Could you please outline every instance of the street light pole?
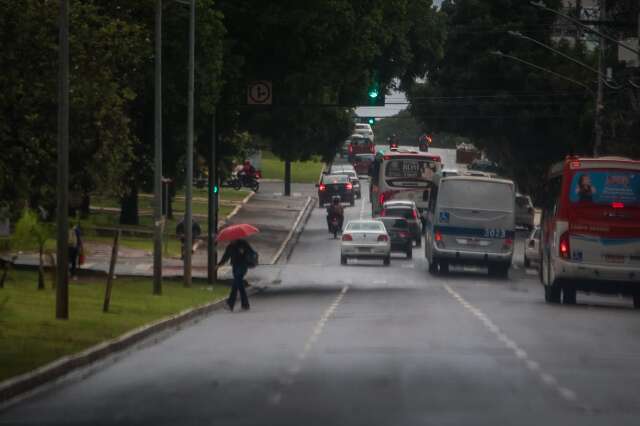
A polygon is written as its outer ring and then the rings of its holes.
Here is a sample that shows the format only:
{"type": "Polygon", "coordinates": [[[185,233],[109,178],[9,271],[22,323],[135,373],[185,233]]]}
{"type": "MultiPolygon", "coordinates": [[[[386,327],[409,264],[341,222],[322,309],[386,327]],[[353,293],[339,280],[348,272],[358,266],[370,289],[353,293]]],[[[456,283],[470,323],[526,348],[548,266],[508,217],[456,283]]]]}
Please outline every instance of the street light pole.
{"type": "Polygon", "coordinates": [[[154,117],[154,131],[155,137],[154,154],[154,245],[153,268],[153,294],[158,295],[162,294],[162,227],[163,223],[162,210],[162,4],[163,0],[156,0],[155,33],[155,94],[154,117]]]}
{"type": "Polygon", "coordinates": [[[57,164],[57,230],[56,315],[56,319],[68,319],[69,315],[68,274],[69,261],[68,254],[68,233],[69,229],[68,214],[69,166],[69,0],[60,0],[59,43],[58,119],[57,164]]]}
{"type": "Polygon", "coordinates": [[[195,0],[190,0],[189,40],[188,103],[187,133],[186,168],[185,210],[184,224],[185,228],[184,261],[184,286],[189,287],[192,281],[192,249],[193,245],[192,238],[192,195],[193,173],[194,113],[194,91],[195,69],[195,0]]]}
{"type": "Polygon", "coordinates": [[[207,264],[207,277],[209,285],[215,283],[217,279],[217,245],[215,240],[217,233],[218,194],[217,181],[217,161],[216,156],[217,134],[216,121],[217,109],[214,105],[212,116],[212,135],[210,148],[209,165],[208,190],[208,244],[207,251],[208,255],[207,264]]]}

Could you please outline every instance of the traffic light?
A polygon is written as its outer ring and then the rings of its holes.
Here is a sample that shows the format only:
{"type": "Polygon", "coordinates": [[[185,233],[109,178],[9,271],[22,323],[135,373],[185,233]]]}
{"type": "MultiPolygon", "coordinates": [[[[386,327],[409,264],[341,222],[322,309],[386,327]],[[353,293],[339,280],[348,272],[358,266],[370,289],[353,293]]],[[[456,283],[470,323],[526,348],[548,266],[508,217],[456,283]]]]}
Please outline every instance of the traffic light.
{"type": "Polygon", "coordinates": [[[214,184],[213,189],[213,194],[218,194],[219,190],[219,188],[218,184],[214,184]]]}
{"type": "Polygon", "coordinates": [[[370,106],[385,106],[385,96],[383,92],[377,79],[373,79],[369,85],[367,90],[368,104],[370,106]]]}
{"type": "Polygon", "coordinates": [[[375,118],[373,117],[369,117],[367,121],[369,125],[370,124],[372,127],[375,123],[375,118]]]}

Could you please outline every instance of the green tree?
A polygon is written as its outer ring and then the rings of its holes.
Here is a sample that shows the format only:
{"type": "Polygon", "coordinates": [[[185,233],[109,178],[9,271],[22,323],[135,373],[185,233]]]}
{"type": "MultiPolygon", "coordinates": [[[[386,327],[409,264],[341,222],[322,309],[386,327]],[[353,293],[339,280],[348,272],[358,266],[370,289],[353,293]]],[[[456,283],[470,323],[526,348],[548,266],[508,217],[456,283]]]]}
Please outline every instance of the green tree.
{"type": "Polygon", "coordinates": [[[41,222],[35,212],[27,208],[24,208],[21,216],[16,225],[15,231],[12,237],[12,248],[17,249],[31,249],[35,245],[38,249],[39,256],[38,273],[38,289],[43,291],[45,287],[44,280],[43,258],[46,240],[51,237],[52,233],[51,227],[41,222]]]}

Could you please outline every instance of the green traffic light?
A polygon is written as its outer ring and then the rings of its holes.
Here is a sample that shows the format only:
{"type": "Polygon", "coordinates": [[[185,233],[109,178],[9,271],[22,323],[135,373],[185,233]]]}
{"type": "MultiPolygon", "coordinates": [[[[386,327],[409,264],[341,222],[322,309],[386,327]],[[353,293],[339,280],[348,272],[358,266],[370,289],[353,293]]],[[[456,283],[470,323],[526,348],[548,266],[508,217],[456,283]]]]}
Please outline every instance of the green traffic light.
{"type": "Polygon", "coordinates": [[[375,124],[375,118],[369,118],[368,121],[369,124],[371,125],[375,124]]]}
{"type": "Polygon", "coordinates": [[[371,99],[375,99],[379,96],[379,92],[377,88],[375,86],[368,91],[368,95],[371,99]]]}
{"type": "Polygon", "coordinates": [[[213,189],[213,193],[216,194],[218,193],[219,189],[218,190],[218,185],[214,185],[213,189]]]}

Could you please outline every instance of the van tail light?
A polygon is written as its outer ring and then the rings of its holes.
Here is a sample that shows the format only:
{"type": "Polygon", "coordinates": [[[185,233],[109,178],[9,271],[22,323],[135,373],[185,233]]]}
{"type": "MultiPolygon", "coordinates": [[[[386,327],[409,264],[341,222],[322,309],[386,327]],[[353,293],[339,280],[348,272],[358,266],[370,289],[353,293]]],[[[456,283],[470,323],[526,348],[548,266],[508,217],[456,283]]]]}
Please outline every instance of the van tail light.
{"type": "Polygon", "coordinates": [[[384,235],[379,235],[377,239],[377,241],[381,242],[385,242],[389,240],[388,236],[383,234],[384,235]]]}
{"type": "Polygon", "coordinates": [[[343,234],[342,237],[342,241],[352,241],[353,239],[351,234],[343,234]]]}
{"type": "Polygon", "coordinates": [[[347,190],[351,190],[353,187],[352,183],[348,183],[344,185],[346,186],[345,187],[347,190]]]}
{"type": "Polygon", "coordinates": [[[444,247],[444,243],[441,231],[437,230],[434,235],[434,239],[437,246],[440,248],[444,247]]]}
{"type": "Polygon", "coordinates": [[[624,208],[624,203],[620,202],[613,202],[611,205],[612,208],[616,209],[620,209],[624,208]]]}
{"type": "Polygon", "coordinates": [[[512,248],[513,246],[513,239],[509,238],[506,238],[503,243],[503,248],[504,250],[508,250],[512,248]]]}
{"type": "Polygon", "coordinates": [[[559,253],[560,257],[567,259],[571,258],[570,257],[570,242],[569,237],[570,235],[568,231],[563,233],[560,237],[559,244],[559,253]]]}
{"type": "Polygon", "coordinates": [[[319,185],[319,190],[322,191],[324,191],[326,189],[326,185],[322,184],[319,185]]]}

